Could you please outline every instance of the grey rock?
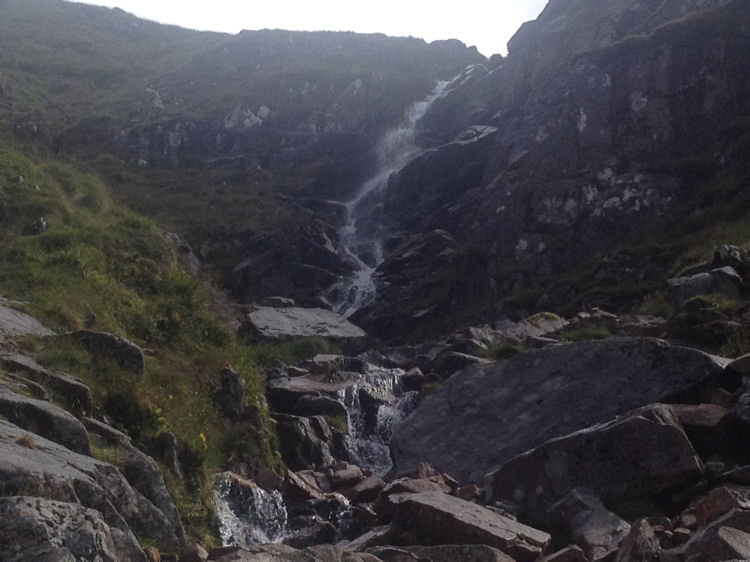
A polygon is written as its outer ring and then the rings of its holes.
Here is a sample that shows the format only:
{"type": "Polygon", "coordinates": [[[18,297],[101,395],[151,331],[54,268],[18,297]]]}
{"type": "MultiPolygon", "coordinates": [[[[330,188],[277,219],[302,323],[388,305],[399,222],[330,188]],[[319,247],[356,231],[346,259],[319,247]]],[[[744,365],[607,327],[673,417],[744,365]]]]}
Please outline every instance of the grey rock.
{"type": "Polygon", "coordinates": [[[693,534],[687,542],[679,547],[662,552],[659,559],[664,562],[715,562],[742,559],[750,559],[750,511],[737,510],[729,513],[693,534]]]}
{"type": "Polygon", "coordinates": [[[42,366],[33,359],[29,357],[15,353],[0,354],[0,367],[12,373],[16,373],[44,386],[55,394],[68,410],[77,414],[85,415],[92,413],[92,395],[89,387],[77,378],[65,373],[53,371],[42,366]]]}
{"type": "Polygon", "coordinates": [[[376,547],[368,549],[367,552],[376,556],[386,562],[451,562],[461,561],[484,562],[514,562],[514,559],[496,548],[487,545],[475,544],[459,545],[418,546],[390,547],[376,547]]]}
{"type": "Polygon", "coordinates": [[[346,418],[347,414],[347,410],[343,403],[328,396],[303,395],[297,402],[295,408],[295,413],[300,416],[311,416],[322,415],[341,416],[346,418]]]}
{"type": "Polygon", "coordinates": [[[422,461],[427,462],[463,482],[479,483],[485,474],[516,456],[550,439],[585,428],[637,407],[679,396],[704,381],[721,375],[725,361],[696,350],[669,345],[661,340],[618,338],[607,340],[576,343],[527,352],[495,365],[470,367],[450,378],[422,400],[418,407],[395,431],[390,444],[394,465],[393,475],[405,475],[422,461]]]}
{"type": "Polygon", "coordinates": [[[221,388],[219,398],[221,407],[224,414],[230,419],[236,421],[241,420],[245,412],[245,396],[246,382],[237,372],[229,368],[224,368],[220,374],[221,388]]]}
{"type": "Polygon", "coordinates": [[[247,316],[252,331],[260,340],[281,340],[298,337],[319,337],[350,340],[364,338],[366,335],[364,331],[334,312],[327,310],[316,308],[309,309],[296,307],[281,308],[261,307],[254,307],[247,316]]]}
{"type": "Polygon", "coordinates": [[[45,437],[81,454],[90,454],[90,450],[87,431],[82,423],[71,414],[59,407],[49,402],[31,398],[12,392],[0,390],[0,415],[4,416],[8,421],[28,431],[45,437]]]}
{"type": "Polygon", "coordinates": [[[547,442],[511,460],[487,477],[488,493],[493,499],[515,500],[532,514],[538,514],[579,485],[590,488],[606,502],[628,496],[648,496],[699,480],[703,472],[703,465],[683,431],[674,412],[669,406],[657,404],[639,409],[621,417],[547,442]]]}
{"type": "Polygon", "coordinates": [[[552,537],[546,533],[519,523],[473,503],[438,492],[423,492],[414,494],[407,493],[393,495],[389,498],[393,506],[393,525],[401,531],[413,535],[418,544],[427,546],[446,544],[484,544],[497,548],[520,562],[530,562],[544,552],[552,537]]]}
{"type": "Polygon", "coordinates": [[[629,534],[623,541],[615,557],[615,562],[650,562],[656,559],[661,550],[660,543],[651,526],[646,519],[642,518],[633,523],[629,534]]]}
{"type": "Polygon", "coordinates": [[[276,417],[277,423],[276,431],[280,441],[280,449],[285,463],[292,470],[316,469],[326,467],[332,464],[334,460],[332,449],[333,434],[323,416],[307,417],[280,415],[276,417]]]}
{"type": "Polygon", "coordinates": [[[123,560],[134,562],[146,562],[146,557],[133,534],[129,531],[108,525],[101,513],[78,504],[31,497],[2,497],[0,501],[0,557],[7,562],[26,562],[32,560],[42,562],[73,562],[81,560],[97,560],[103,562],[119,562],[123,560]]]}
{"type": "Polygon", "coordinates": [[[568,545],[568,546],[556,552],[546,555],[539,560],[539,562],[590,562],[588,558],[580,547],[576,545],[568,545]]]}
{"type": "Polygon", "coordinates": [[[0,342],[13,337],[32,335],[41,336],[51,336],[55,333],[45,327],[34,318],[22,312],[11,307],[13,303],[6,299],[0,298],[0,342]]]}
{"type": "Polygon", "coordinates": [[[0,459],[0,479],[3,495],[31,495],[64,502],[79,503],[85,507],[97,510],[109,526],[128,533],[130,528],[143,530],[149,535],[160,533],[155,539],[155,544],[166,551],[180,549],[181,543],[171,530],[169,518],[144,495],[129,484],[127,480],[114,466],[75,452],[40,436],[27,434],[20,428],[6,421],[0,420],[0,449],[4,452],[0,459]]]}
{"type": "Polygon", "coordinates": [[[684,277],[671,278],[666,282],[676,301],[683,303],[692,297],[699,295],[704,295],[716,293],[724,295],[730,298],[737,298],[740,294],[744,284],[742,277],[731,267],[726,266],[684,277]]]}
{"type": "Polygon", "coordinates": [[[628,534],[631,526],[625,521],[606,509],[597,495],[593,492],[585,488],[575,488],[564,498],[549,509],[549,515],[555,522],[555,528],[563,530],[564,534],[574,543],[581,547],[589,560],[593,562],[607,558],[618,549],[619,545],[628,534]]]}
{"type": "Polygon", "coordinates": [[[82,344],[87,351],[95,356],[108,358],[114,361],[118,366],[139,376],[145,376],[145,361],[142,349],[128,340],[110,333],[85,330],[70,333],[69,335],[72,339],[82,344]]]}

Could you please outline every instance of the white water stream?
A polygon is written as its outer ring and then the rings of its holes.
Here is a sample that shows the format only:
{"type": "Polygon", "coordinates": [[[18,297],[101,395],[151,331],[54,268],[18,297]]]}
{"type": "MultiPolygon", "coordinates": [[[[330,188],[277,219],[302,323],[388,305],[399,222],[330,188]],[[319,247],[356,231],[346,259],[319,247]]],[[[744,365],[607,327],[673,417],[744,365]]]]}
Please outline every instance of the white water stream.
{"type": "Polygon", "coordinates": [[[347,214],[345,223],[339,232],[342,244],[350,258],[356,263],[357,269],[354,275],[340,280],[329,290],[328,296],[334,304],[334,310],[346,318],[375,299],[376,291],[373,275],[376,268],[384,259],[381,226],[373,216],[373,209],[382,204],[382,197],[391,176],[405,167],[409,162],[422,155],[426,151],[415,143],[418,124],[435,101],[445,96],[464,75],[463,71],[459,76],[447,81],[440,81],[426,98],[412,104],[406,112],[402,124],[387,132],[377,147],[378,172],[363,184],[354,198],[346,203],[347,214]]]}

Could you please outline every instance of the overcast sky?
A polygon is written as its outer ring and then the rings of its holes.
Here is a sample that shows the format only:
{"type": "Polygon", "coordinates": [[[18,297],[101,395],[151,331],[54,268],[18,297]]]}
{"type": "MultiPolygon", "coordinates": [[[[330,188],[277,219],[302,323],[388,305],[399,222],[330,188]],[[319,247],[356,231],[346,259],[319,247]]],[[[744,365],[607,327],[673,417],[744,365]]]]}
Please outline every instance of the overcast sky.
{"type": "Polygon", "coordinates": [[[535,19],[548,0],[453,0],[449,2],[441,0],[386,0],[361,2],[351,0],[85,0],[85,3],[121,8],[140,17],[195,29],[236,33],[244,29],[338,30],[367,33],[380,32],[388,35],[421,37],[428,41],[453,38],[459,39],[468,45],[475,45],[486,57],[496,52],[506,54],[506,43],[524,21],[535,19]]]}

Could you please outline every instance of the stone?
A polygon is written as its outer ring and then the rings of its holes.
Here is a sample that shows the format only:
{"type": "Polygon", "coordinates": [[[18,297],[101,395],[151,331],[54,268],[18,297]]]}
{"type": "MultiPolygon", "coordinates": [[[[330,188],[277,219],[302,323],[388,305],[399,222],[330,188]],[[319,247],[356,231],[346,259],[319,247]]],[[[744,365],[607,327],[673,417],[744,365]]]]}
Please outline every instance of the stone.
{"type": "Polygon", "coordinates": [[[494,323],[495,330],[512,343],[523,345],[530,338],[537,338],[547,336],[554,333],[567,326],[568,321],[553,313],[549,312],[540,312],[524,319],[518,322],[513,322],[509,320],[504,320],[494,323]]]}
{"type": "Polygon", "coordinates": [[[300,550],[284,544],[267,544],[244,548],[232,547],[211,550],[209,559],[215,562],[342,562],[380,562],[377,558],[369,554],[347,551],[337,546],[327,545],[319,545],[300,550]]]}
{"type": "Polygon", "coordinates": [[[646,519],[642,518],[633,523],[629,533],[623,541],[615,557],[614,562],[649,562],[656,559],[661,550],[660,543],[651,526],[646,519]]]}
{"type": "Polygon", "coordinates": [[[280,441],[280,451],[286,465],[292,470],[315,470],[326,467],[332,464],[334,460],[332,452],[333,435],[327,421],[321,416],[307,417],[276,415],[277,424],[276,431],[280,441]]]}
{"type": "Polygon", "coordinates": [[[87,431],[82,423],[67,411],[49,402],[30,398],[13,392],[0,390],[0,415],[4,416],[8,421],[32,433],[40,435],[81,454],[90,454],[90,450],[87,431]]]}
{"type": "Polygon", "coordinates": [[[246,382],[238,373],[230,368],[226,368],[222,370],[220,377],[221,385],[220,396],[220,404],[223,412],[230,420],[237,421],[241,420],[244,416],[246,408],[245,399],[246,382]]]}
{"type": "Polygon", "coordinates": [[[581,548],[576,545],[569,545],[563,549],[540,558],[538,562],[590,562],[581,548]]]}
{"type": "Polygon", "coordinates": [[[320,415],[339,416],[346,419],[348,413],[346,408],[342,402],[328,396],[302,395],[296,403],[294,409],[294,413],[299,416],[315,416],[320,415]]]}
{"type": "Polygon", "coordinates": [[[631,526],[626,522],[606,509],[597,495],[587,488],[574,488],[568,495],[550,508],[548,515],[555,523],[555,528],[562,530],[563,535],[582,548],[588,559],[592,562],[606,559],[618,549],[619,545],[628,534],[631,526]]]}
{"type": "Polygon", "coordinates": [[[129,530],[107,522],[100,512],[73,502],[65,502],[36,497],[12,497],[0,497],[0,557],[7,562],[87,560],[98,560],[104,562],[118,562],[124,560],[135,562],[146,562],[147,558],[134,536],[129,530]]]}
{"type": "Polygon", "coordinates": [[[619,418],[552,440],[513,459],[487,477],[488,494],[493,499],[513,500],[523,506],[529,513],[538,514],[579,486],[589,488],[607,502],[629,496],[648,496],[697,481],[703,473],[703,466],[683,431],[674,412],[669,406],[657,404],[633,411],[619,418]]]}
{"type": "Polygon", "coordinates": [[[414,412],[395,429],[390,445],[394,466],[391,476],[405,475],[424,460],[463,483],[480,483],[483,476],[518,455],[548,440],[588,427],[635,408],[663,400],[678,401],[680,395],[687,395],[700,383],[720,379],[726,361],[693,349],[670,345],[660,340],[633,338],[616,338],[607,340],[581,342],[525,352],[495,365],[470,367],[450,378],[422,399],[414,412]]]}
{"type": "Polygon", "coordinates": [[[450,544],[484,544],[497,548],[520,562],[530,562],[542,554],[550,543],[551,537],[546,533],[519,523],[480,506],[440,492],[423,492],[414,494],[407,493],[392,495],[389,500],[393,506],[393,526],[404,532],[412,533],[418,544],[426,546],[450,544]]]}
{"type": "Polygon", "coordinates": [[[187,549],[187,550],[180,558],[180,562],[204,562],[209,559],[209,553],[199,544],[195,543],[187,549]]]}
{"type": "Polygon", "coordinates": [[[364,331],[334,312],[327,310],[316,308],[309,309],[296,307],[281,308],[261,307],[255,307],[248,313],[247,318],[251,332],[258,340],[282,340],[301,337],[319,337],[335,339],[354,340],[365,338],[366,334],[364,331]]]}
{"type": "Polygon", "coordinates": [[[141,377],[145,375],[145,361],[143,353],[140,347],[126,339],[110,333],[87,330],[80,330],[69,334],[69,337],[78,342],[93,356],[108,358],[115,362],[121,368],[141,377]]]}
{"type": "Polygon", "coordinates": [[[711,490],[693,506],[697,527],[704,527],[719,517],[733,510],[738,509],[750,510],[750,487],[735,485],[725,485],[711,490]]]}
{"type": "Polygon", "coordinates": [[[144,549],[144,553],[148,561],[149,562],[161,562],[161,554],[158,549],[152,546],[148,546],[144,549]]]}
{"type": "Polygon", "coordinates": [[[0,448],[4,452],[0,459],[0,480],[3,484],[3,492],[7,495],[27,494],[58,501],[76,503],[99,512],[107,524],[128,533],[131,529],[153,539],[154,545],[164,551],[182,550],[185,540],[176,534],[175,524],[181,524],[172,520],[138,490],[112,465],[72,451],[61,445],[37,435],[25,433],[22,429],[0,418],[0,448]]]}
{"type": "Polygon", "coordinates": [[[453,374],[471,365],[489,365],[495,362],[488,359],[454,351],[444,351],[433,361],[433,369],[444,378],[453,374]]]}
{"type": "Polygon", "coordinates": [[[335,470],[331,475],[331,482],[335,490],[336,489],[347,488],[356,485],[365,479],[362,471],[359,467],[352,465],[339,470],[335,470]]]}
{"type": "Polygon", "coordinates": [[[16,337],[32,335],[44,337],[54,335],[54,332],[44,326],[34,318],[12,307],[16,303],[0,297],[0,342],[16,337]]]}
{"type": "Polygon", "coordinates": [[[345,548],[352,551],[364,551],[376,546],[386,544],[388,539],[392,533],[392,527],[389,525],[384,525],[371,529],[350,541],[344,544],[345,548]]]}
{"type": "Polygon", "coordinates": [[[285,500],[289,503],[298,501],[315,500],[322,500],[326,497],[324,492],[303,478],[292,471],[288,471],[283,484],[282,490],[285,500]]]}
{"type": "Polygon", "coordinates": [[[49,226],[47,220],[43,217],[39,216],[34,221],[27,225],[25,229],[23,230],[23,234],[29,236],[33,236],[41,234],[49,230],[49,226]]]}
{"type": "Polygon", "coordinates": [[[90,414],[93,410],[91,390],[81,380],[66,373],[53,371],[42,366],[33,359],[29,357],[15,353],[2,353],[0,357],[0,367],[8,371],[25,377],[43,386],[53,392],[68,410],[74,413],[82,415],[90,414]]]}
{"type": "Polygon", "coordinates": [[[730,265],[708,271],[687,276],[668,279],[667,284],[674,298],[680,303],[684,303],[692,297],[717,293],[730,298],[738,298],[744,284],[742,277],[730,265]]]}
{"type": "Polygon", "coordinates": [[[725,420],[730,413],[728,409],[715,404],[681,405],[673,404],[672,406],[686,434],[701,458],[709,458],[716,454],[727,451],[732,438],[727,432],[725,420]]]}
{"type": "Polygon", "coordinates": [[[514,562],[514,559],[496,548],[487,545],[475,544],[469,544],[465,545],[412,546],[404,547],[404,550],[417,556],[417,560],[424,560],[432,562],[453,562],[460,561],[483,562],[514,562]]]}
{"type": "Polygon", "coordinates": [[[750,559],[750,512],[741,510],[731,512],[719,518],[709,525],[692,534],[685,544],[663,552],[660,556],[660,560],[666,562],[715,562],[742,559],[750,559]]]}
{"type": "Polygon", "coordinates": [[[386,483],[379,477],[373,475],[358,482],[349,488],[342,489],[341,493],[351,501],[355,503],[371,502],[376,500],[386,483]]]}

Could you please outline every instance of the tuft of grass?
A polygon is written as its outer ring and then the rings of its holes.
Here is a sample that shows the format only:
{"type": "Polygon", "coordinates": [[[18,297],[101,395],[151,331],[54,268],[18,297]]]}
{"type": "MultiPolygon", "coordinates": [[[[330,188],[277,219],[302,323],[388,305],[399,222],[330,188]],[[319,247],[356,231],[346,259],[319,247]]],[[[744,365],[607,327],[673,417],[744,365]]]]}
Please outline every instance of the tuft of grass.
{"type": "Polygon", "coordinates": [[[603,326],[590,326],[592,327],[570,328],[564,329],[557,333],[561,341],[570,342],[575,342],[606,339],[613,337],[612,332],[607,328],[603,326]]]}
{"type": "Polygon", "coordinates": [[[27,433],[20,436],[15,440],[16,444],[32,449],[37,449],[38,447],[35,442],[34,437],[30,434],[27,433]]]}
{"type": "Polygon", "coordinates": [[[119,468],[123,467],[122,453],[117,447],[100,447],[90,443],[91,452],[93,457],[98,460],[111,464],[119,468]]]}

